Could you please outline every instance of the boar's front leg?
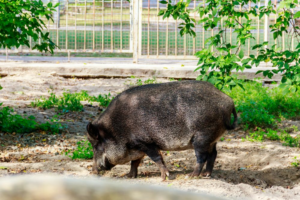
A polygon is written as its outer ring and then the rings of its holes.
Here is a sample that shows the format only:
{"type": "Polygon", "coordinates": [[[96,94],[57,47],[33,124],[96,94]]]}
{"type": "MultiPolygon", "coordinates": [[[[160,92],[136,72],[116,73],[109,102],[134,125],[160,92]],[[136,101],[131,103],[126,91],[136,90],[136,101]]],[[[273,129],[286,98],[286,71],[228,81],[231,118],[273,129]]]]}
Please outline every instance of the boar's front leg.
{"type": "Polygon", "coordinates": [[[162,179],[165,180],[167,175],[168,176],[169,176],[169,172],[165,165],[165,163],[162,156],[160,152],[157,148],[153,147],[150,147],[146,149],[145,152],[158,166],[160,168],[161,174],[162,179]]]}
{"type": "Polygon", "coordinates": [[[138,173],[138,167],[140,163],[143,158],[142,156],[142,158],[135,160],[131,161],[131,167],[130,171],[127,175],[128,178],[136,178],[138,173]]]}

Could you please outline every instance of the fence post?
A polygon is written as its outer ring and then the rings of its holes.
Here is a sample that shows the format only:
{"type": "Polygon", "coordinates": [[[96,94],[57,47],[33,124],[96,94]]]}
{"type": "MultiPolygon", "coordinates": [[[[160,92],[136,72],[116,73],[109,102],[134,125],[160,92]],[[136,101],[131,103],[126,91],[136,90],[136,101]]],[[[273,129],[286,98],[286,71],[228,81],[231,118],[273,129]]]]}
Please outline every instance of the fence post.
{"type": "Polygon", "coordinates": [[[133,18],[134,20],[133,11],[133,1],[130,1],[130,51],[133,51],[133,18]]]}
{"type": "MultiPolygon", "coordinates": [[[[264,42],[267,42],[268,40],[268,30],[269,24],[268,26],[269,22],[269,18],[266,14],[265,16],[264,25],[264,42]]],[[[265,0],[265,6],[268,6],[268,2],[269,1],[265,0]]],[[[264,47],[267,48],[267,45],[264,47]]]]}
{"type": "Polygon", "coordinates": [[[140,0],[134,0],[133,3],[133,10],[132,8],[133,14],[133,25],[132,23],[133,29],[133,63],[137,63],[138,61],[138,54],[139,48],[138,50],[139,42],[139,6],[140,0]]]}

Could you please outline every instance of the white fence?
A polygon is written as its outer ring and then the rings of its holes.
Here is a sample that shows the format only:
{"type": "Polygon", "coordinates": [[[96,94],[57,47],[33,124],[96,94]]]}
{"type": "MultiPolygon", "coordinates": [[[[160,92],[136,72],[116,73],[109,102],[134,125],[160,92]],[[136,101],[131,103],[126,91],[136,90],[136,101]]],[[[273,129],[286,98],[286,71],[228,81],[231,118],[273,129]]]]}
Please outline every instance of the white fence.
{"type": "MultiPolygon", "coordinates": [[[[195,29],[197,36],[194,38],[188,35],[180,37],[178,26],[181,22],[172,18],[163,20],[157,16],[160,9],[165,9],[167,5],[158,3],[161,0],[131,0],[130,3],[126,0],[52,0],[53,4],[59,2],[60,4],[53,16],[55,23],[47,22],[47,26],[51,38],[58,46],[55,52],[126,52],[133,53],[135,63],[138,58],[188,59],[193,59],[195,52],[207,47],[204,43],[205,39],[212,36],[214,32],[218,31],[218,27],[211,31],[205,31],[202,24],[197,24],[195,29]]],[[[269,45],[277,43],[286,49],[287,37],[283,36],[278,41],[274,41],[269,29],[269,25],[275,22],[277,16],[274,14],[267,17],[253,19],[253,26],[257,28],[253,32],[255,39],[248,42],[244,48],[245,56],[254,53],[251,47],[259,42],[269,41],[269,45]]],[[[205,6],[204,0],[192,0],[189,7],[186,9],[194,10],[198,4],[205,6]]],[[[23,46],[18,49],[9,50],[9,52],[32,52],[31,48],[23,46]]],[[[236,34],[232,30],[228,30],[228,39],[233,42],[236,40],[236,34]]],[[[257,4],[249,3],[248,7],[244,7],[239,9],[247,9],[257,4]]],[[[199,20],[199,16],[194,12],[190,12],[192,16],[199,20]]],[[[267,4],[269,1],[260,1],[259,6],[267,4]]],[[[292,41],[292,48],[296,47],[296,41],[292,41]]],[[[30,46],[32,47],[34,44],[30,37],[30,46]]],[[[272,3],[278,4],[278,0],[272,0],[272,3]]],[[[43,0],[46,4],[51,0],[43,0]]],[[[172,0],[173,4],[180,0],[172,0]]]]}

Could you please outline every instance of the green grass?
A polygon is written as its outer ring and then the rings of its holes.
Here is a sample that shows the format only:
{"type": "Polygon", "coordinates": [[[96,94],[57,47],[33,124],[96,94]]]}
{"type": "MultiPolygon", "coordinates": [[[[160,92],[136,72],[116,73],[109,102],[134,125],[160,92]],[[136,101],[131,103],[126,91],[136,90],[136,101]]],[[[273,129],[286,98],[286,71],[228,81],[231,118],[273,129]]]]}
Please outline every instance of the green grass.
{"type": "Polygon", "coordinates": [[[77,148],[73,151],[72,152],[72,156],[71,154],[70,156],[71,150],[66,151],[65,154],[66,155],[73,159],[92,159],[93,157],[93,149],[91,143],[88,141],[81,141],[77,142],[77,148]]]}
{"type": "Polygon", "coordinates": [[[240,123],[249,128],[258,127],[270,127],[277,128],[277,123],[284,119],[291,119],[300,116],[300,92],[284,94],[282,89],[276,87],[271,89],[266,87],[262,87],[262,84],[258,82],[245,82],[244,85],[245,91],[239,87],[235,87],[229,95],[233,98],[237,111],[241,113],[240,118],[240,123]]]}
{"type": "Polygon", "coordinates": [[[296,167],[296,168],[300,166],[300,162],[297,158],[297,157],[296,155],[293,159],[295,160],[292,162],[291,161],[291,166],[296,167]]]}
{"type": "Polygon", "coordinates": [[[287,134],[286,130],[277,130],[267,129],[265,130],[258,128],[258,130],[253,132],[249,133],[250,134],[241,140],[247,140],[253,142],[262,142],[266,140],[268,140],[277,141],[277,140],[282,142],[282,145],[286,146],[295,147],[299,147],[300,145],[300,136],[294,137],[292,137],[288,132],[287,134]]]}
{"type": "MultiPolygon", "coordinates": [[[[143,81],[143,80],[139,78],[135,80],[136,81],[131,80],[127,81],[127,85],[128,84],[131,86],[139,86],[147,84],[154,84],[158,83],[158,82],[155,77],[151,78],[150,78],[143,81]]],[[[132,79],[133,79],[137,78],[135,76],[131,76],[132,79]]]]}
{"type": "Polygon", "coordinates": [[[56,134],[61,132],[65,127],[58,123],[54,123],[55,119],[52,119],[51,122],[41,123],[37,123],[34,116],[23,116],[16,114],[14,114],[14,110],[8,107],[5,107],[0,110],[0,131],[7,133],[28,133],[36,131],[45,131],[52,134],[56,134]]]}
{"type": "Polygon", "coordinates": [[[58,109],[56,110],[62,110],[62,112],[77,111],[81,111],[83,110],[83,106],[80,102],[80,100],[77,96],[76,94],[72,94],[69,92],[64,92],[62,97],[57,97],[54,93],[50,93],[50,97],[48,97],[48,99],[45,97],[41,97],[41,99],[37,99],[33,102],[31,102],[31,106],[34,107],[39,107],[43,109],[49,109],[55,107],[58,109]]]}
{"type": "Polygon", "coordinates": [[[101,94],[97,96],[89,96],[88,92],[87,91],[83,91],[75,93],[71,93],[68,91],[69,92],[64,92],[62,96],[61,97],[57,97],[53,92],[50,92],[50,96],[46,98],[47,97],[42,97],[39,99],[37,99],[33,102],[31,102],[31,106],[34,107],[38,107],[44,109],[56,108],[56,109],[61,111],[64,113],[71,111],[81,111],[83,110],[83,106],[80,101],[97,102],[99,103],[99,106],[107,107],[113,98],[110,93],[108,94],[101,95],[101,94]]]}

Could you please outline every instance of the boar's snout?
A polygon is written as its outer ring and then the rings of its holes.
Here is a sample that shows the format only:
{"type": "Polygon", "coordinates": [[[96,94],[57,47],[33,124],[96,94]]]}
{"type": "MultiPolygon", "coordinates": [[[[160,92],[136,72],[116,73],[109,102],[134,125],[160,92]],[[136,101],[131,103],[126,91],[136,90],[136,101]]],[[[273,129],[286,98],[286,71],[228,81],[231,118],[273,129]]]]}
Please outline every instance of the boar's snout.
{"type": "Polygon", "coordinates": [[[95,173],[99,173],[101,171],[107,170],[111,170],[112,166],[113,167],[115,166],[110,163],[109,162],[105,155],[105,153],[104,153],[100,156],[95,156],[96,155],[98,155],[94,153],[94,156],[93,169],[91,170],[95,173]]]}

